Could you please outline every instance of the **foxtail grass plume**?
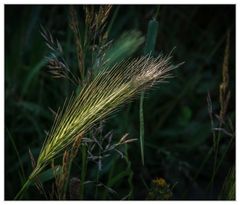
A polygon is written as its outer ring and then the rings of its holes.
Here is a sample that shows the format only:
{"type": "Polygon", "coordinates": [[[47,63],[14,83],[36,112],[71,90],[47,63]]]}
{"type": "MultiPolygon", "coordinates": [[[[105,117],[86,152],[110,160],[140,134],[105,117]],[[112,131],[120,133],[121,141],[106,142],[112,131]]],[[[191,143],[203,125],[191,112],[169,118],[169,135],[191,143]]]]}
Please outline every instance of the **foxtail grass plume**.
{"type": "MultiPolygon", "coordinates": [[[[58,110],[54,123],[45,143],[42,148],[35,168],[29,178],[27,184],[38,175],[49,162],[57,156],[71,144],[75,141],[75,139],[90,129],[100,120],[108,116],[123,104],[130,100],[143,90],[150,88],[157,83],[166,81],[167,78],[171,77],[170,71],[179,66],[180,65],[174,66],[170,63],[171,58],[170,56],[154,58],[147,56],[129,60],[122,61],[111,68],[104,66],[94,79],[84,85],[79,94],[71,96],[69,100],[64,104],[63,108],[58,110]]],[[[16,198],[20,197],[22,191],[20,191],[16,198]]]]}

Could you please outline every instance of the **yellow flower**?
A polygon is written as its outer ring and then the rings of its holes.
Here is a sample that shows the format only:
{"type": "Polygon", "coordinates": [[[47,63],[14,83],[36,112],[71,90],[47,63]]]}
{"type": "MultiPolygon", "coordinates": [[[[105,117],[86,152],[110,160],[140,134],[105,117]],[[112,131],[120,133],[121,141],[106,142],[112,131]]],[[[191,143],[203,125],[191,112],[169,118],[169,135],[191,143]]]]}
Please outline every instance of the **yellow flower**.
{"type": "Polygon", "coordinates": [[[151,187],[148,194],[147,199],[154,200],[168,200],[172,198],[173,194],[169,184],[164,180],[166,179],[160,178],[156,178],[152,180],[151,187]]]}
{"type": "Polygon", "coordinates": [[[157,178],[153,180],[152,179],[153,184],[155,184],[161,187],[165,187],[167,184],[165,180],[166,179],[161,178],[157,178]]]}

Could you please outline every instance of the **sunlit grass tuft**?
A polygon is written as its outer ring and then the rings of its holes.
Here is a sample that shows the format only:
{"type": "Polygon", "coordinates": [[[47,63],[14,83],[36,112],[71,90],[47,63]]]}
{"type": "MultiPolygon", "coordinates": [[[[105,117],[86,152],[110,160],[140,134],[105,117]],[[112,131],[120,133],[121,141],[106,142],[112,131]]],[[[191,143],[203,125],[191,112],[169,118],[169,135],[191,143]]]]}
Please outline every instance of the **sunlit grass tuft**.
{"type": "MultiPolygon", "coordinates": [[[[140,92],[149,88],[159,82],[163,82],[172,75],[168,72],[177,67],[170,64],[171,56],[154,58],[149,56],[123,61],[115,65],[111,68],[103,67],[96,77],[90,82],[85,84],[82,88],[79,94],[75,96],[73,94],[71,97],[57,113],[56,118],[48,137],[42,148],[35,168],[26,183],[33,179],[38,175],[49,162],[57,156],[71,144],[74,142],[77,137],[87,132],[91,128],[100,120],[106,117],[124,103],[130,100],[140,92]]],[[[16,198],[20,197],[23,190],[22,189],[16,197],[16,198]]]]}

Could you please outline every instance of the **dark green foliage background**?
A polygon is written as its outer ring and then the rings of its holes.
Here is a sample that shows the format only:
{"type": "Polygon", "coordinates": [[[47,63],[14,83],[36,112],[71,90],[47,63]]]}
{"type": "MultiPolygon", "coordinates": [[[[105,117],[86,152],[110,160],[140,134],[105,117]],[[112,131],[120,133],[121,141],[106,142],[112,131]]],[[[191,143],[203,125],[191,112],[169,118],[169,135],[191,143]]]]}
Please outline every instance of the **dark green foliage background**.
{"type": "MultiPolygon", "coordinates": [[[[159,23],[158,35],[156,45],[156,54],[161,52],[167,54],[176,46],[173,56],[173,63],[186,62],[180,68],[174,71],[175,78],[166,84],[161,84],[151,91],[145,94],[144,108],[145,124],[145,166],[142,167],[139,141],[128,145],[128,156],[133,174],[133,199],[145,199],[148,192],[144,182],[149,186],[155,177],[163,177],[171,185],[177,183],[173,191],[173,199],[217,199],[229,170],[235,163],[235,144],[232,145],[225,158],[216,177],[212,192],[206,189],[212,175],[213,157],[211,156],[196,179],[194,177],[212,145],[211,127],[206,98],[209,90],[213,103],[214,112],[219,113],[219,85],[222,79],[221,73],[227,32],[230,28],[230,62],[229,66],[231,97],[227,114],[235,125],[235,5],[161,5],[157,19],[159,23]]],[[[45,138],[44,130],[50,130],[53,118],[48,108],[57,109],[72,90],[67,80],[54,80],[47,71],[46,64],[44,58],[48,51],[40,34],[40,25],[48,28],[61,43],[73,71],[77,71],[77,61],[75,57],[75,51],[73,35],[68,25],[68,6],[29,6],[5,5],[5,12],[5,199],[13,199],[22,184],[19,175],[20,170],[19,157],[22,161],[24,170],[27,176],[32,169],[28,151],[29,147],[36,158],[45,138]]],[[[115,9],[120,8],[110,32],[110,38],[116,40],[124,31],[138,30],[146,36],[148,23],[156,12],[157,6],[129,5],[114,5],[110,20],[115,9]]],[[[113,130],[115,139],[119,140],[124,133],[128,132],[131,138],[139,138],[139,99],[126,105],[105,124],[105,131],[113,130]]],[[[103,178],[108,176],[111,166],[115,166],[113,174],[115,176],[126,169],[126,164],[115,157],[116,161],[106,162],[106,173],[103,178]]],[[[126,176],[113,186],[120,198],[129,193],[126,176]]],[[[31,188],[25,196],[29,199],[43,199],[35,188],[31,188]]],[[[221,140],[220,156],[226,147],[228,141],[227,137],[221,140]]],[[[80,19],[83,19],[83,8],[78,5],[77,9],[80,19]]],[[[92,166],[88,171],[89,176],[94,175],[96,167],[92,166]]],[[[73,176],[81,172],[79,167],[73,171],[73,176]]],[[[141,49],[135,55],[143,54],[143,46],[141,49]]],[[[50,190],[50,186],[46,185],[46,189],[50,190]]]]}

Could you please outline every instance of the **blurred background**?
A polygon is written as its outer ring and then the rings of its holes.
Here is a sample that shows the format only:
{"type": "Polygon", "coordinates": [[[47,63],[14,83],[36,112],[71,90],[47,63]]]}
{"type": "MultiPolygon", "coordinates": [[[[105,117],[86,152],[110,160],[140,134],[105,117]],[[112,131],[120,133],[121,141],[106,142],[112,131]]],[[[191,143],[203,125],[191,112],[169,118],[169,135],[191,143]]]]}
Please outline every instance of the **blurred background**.
{"type": "MultiPolygon", "coordinates": [[[[172,199],[234,199],[235,194],[229,194],[235,187],[235,9],[235,5],[113,5],[107,19],[108,25],[108,36],[107,41],[117,42],[123,34],[132,30],[141,32],[142,36],[146,39],[149,22],[155,17],[158,24],[154,55],[167,54],[175,47],[172,60],[174,64],[185,63],[173,72],[175,77],[169,80],[169,83],[160,84],[150,91],[146,93],[143,106],[144,120],[144,153],[145,165],[142,164],[139,140],[128,144],[124,148],[128,157],[123,159],[116,153],[103,161],[103,169],[100,173],[101,180],[117,193],[102,192],[95,198],[90,194],[96,188],[85,186],[85,199],[122,199],[127,195],[126,199],[165,199],[152,196],[161,192],[170,193],[171,197],[165,197],[172,199]],[[231,94],[228,101],[221,100],[220,85],[227,78],[227,89],[231,94]],[[219,115],[225,104],[227,104],[223,122],[219,115]],[[164,182],[162,186],[154,187],[160,177],[164,182]],[[216,135],[221,137],[217,141],[217,153],[214,140],[216,135]]],[[[70,94],[73,88],[66,79],[54,79],[48,71],[46,57],[49,51],[40,32],[42,26],[50,31],[53,37],[61,43],[66,60],[69,64],[72,71],[77,74],[78,68],[74,38],[74,34],[69,25],[69,6],[47,5],[22,6],[16,5],[5,5],[5,200],[12,200],[24,181],[24,176],[28,176],[32,169],[29,153],[29,148],[36,160],[45,138],[45,130],[50,130],[54,119],[49,108],[56,110],[70,94]]],[[[125,105],[108,120],[104,121],[103,132],[113,131],[113,139],[117,142],[125,133],[129,133],[129,137],[139,139],[139,97],[132,102],[125,105]]],[[[74,6],[78,16],[80,33],[84,33],[84,9],[82,5],[74,6]]],[[[89,163],[85,181],[93,180],[99,168],[93,163],[89,163]]],[[[75,160],[74,167],[71,172],[71,177],[77,177],[81,171],[81,152],[75,160]]],[[[25,199],[46,199],[32,186],[26,194],[25,199]]],[[[141,56],[144,52],[144,43],[134,51],[128,57],[141,56]]],[[[50,175],[45,180],[44,185],[46,190],[50,192],[53,179],[50,175]]],[[[91,64],[86,54],[86,70],[91,64]]]]}

